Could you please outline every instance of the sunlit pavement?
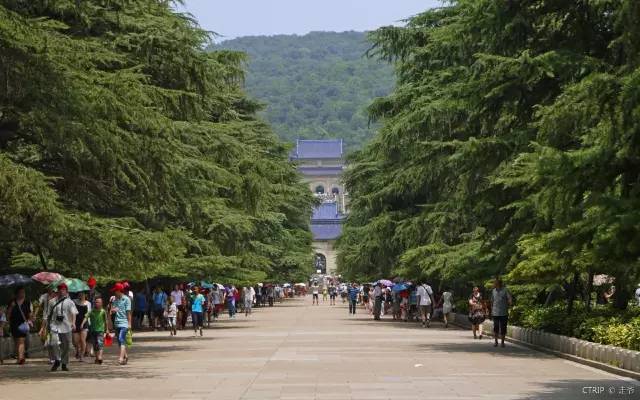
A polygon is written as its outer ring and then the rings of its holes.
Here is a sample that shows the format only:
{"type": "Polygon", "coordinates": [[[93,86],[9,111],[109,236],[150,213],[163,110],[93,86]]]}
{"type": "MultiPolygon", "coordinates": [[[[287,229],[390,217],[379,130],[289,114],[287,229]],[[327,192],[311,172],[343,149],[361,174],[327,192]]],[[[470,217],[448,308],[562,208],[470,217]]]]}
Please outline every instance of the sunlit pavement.
{"type": "Polygon", "coordinates": [[[45,359],[29,359],[26,366],[6,365],[0,367],[0,399],[32,399],[37,400],[72,399],[177,399],[369,399],[628,399],[640,398],[638,382],[510,344],[505,349],[493,347],[490,339],[474,340],[469,332],[452,328],[445,330],[441,323],[433,323],[431,328],[424,329],[413,323],[385,321],[373,322],[361,308],[355,317],[349,315],[343,303],[331,308],[327,302],[312,307],[309,299],[287,301],[272,308],[258,309],[249,319],[240,314],[235,321],[225,316],[210,329],[206,329],[203,338],[193,336],[192,331],[181,331],[176,339],[163,332],[135,334],[129,365],[117,366],[115,348],[109,349],[103,366],[72,361],[69,372],[50,373],[45,359]]]}

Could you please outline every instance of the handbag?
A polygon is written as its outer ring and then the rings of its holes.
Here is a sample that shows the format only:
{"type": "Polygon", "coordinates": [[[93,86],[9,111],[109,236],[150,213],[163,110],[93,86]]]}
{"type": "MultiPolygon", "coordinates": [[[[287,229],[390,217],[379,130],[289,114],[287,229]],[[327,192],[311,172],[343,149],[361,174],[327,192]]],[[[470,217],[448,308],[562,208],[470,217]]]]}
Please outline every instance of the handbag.
{"type": "Polygon", "coordinates": [[[127,346],[131,346],[133,343],[133,338],[132,331],[130,330],[128,330],[126,336],[126,344],[127,346]]]}
{"type": "Polygon", "coordinates": [[[16,301],[16,306],[19,310],[24,322],[19,325],[18,327],[18,331],[23,334],[26,335],[28,334],[30,330],[30,326],[25,315],[24,314],[22,308],[22,306],[17,304],[17,302],[16,301]]]}

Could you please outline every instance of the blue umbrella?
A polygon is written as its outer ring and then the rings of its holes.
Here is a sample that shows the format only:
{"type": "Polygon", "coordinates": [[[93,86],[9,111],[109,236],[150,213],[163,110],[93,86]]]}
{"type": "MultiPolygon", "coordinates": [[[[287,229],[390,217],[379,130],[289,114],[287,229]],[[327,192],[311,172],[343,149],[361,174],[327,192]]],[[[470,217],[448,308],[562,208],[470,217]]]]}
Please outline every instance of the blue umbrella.
{"type": "Polygon", "coordinates": [[[30,277],[20,274],[10,274],[8,275],[0,276],[0,287],[4,287],[17,286],[26,285],[34,282],[30,277]]]}
{"type": "Polygon", "coordinates": [[[400,292],[408,289],[408,287],[406,284],[402,283],[397,283],[392,287],[392,291],[396,292],[400,292]]]}
{"type": "Polygon", "coordinates": [[[200,283],[201,288],[206,289],[213,289],[214,285],[205,281],[201,281],[201,285],[200,283]]]}

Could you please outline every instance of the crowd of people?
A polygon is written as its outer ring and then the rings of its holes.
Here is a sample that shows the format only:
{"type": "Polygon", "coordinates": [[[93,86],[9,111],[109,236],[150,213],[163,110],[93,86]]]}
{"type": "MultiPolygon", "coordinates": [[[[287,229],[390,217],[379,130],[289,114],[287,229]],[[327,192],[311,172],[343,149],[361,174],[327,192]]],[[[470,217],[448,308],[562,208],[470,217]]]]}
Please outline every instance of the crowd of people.
{"type": "MultiPolygon", "coordinates": [[[[0,309],[0,335],[4,324],[8,325],[8,330],[15,343],[15,355],[18,364],[25,364],[29,332],[34,330],[35,322],[40,321],[39,334],[47,350],[52,371],[68,371],[72,346],[76,361],[82,362],[90,356],[96,364],[103,364],[104,347],[116,343],[118,347],[118,364],[123,365],[128,363],[127,347],[133,342],[132,331],[146,329],[168,331],[170,336],[177,336],[181,330],[193,329],[194,336],[203,336],[203,328],[221,317],[226,310],[229,319],[235,319],[238,313],[250,316],[254,307],[269,307],[285,298],[307,294],[307,285],[259,284],[241,287],[206,283],[176,284],[170,289],[157,285],[151,291],[147,284],[131,285],[127,282],[120,282],[110,287],[109,296],[102,296],[96,289],[96,282],[89,280],[89,290],[72,293],[64,282],[50,286],[34,305],[27,299],[25,287],[16,287],[14,297],[3,313],[0,309]]],[[[323,301],[334,307],[339,296],[348,305],[349,315],[355,315],[359,306],[376,321],[386,316],[399,321],[415,321],[428,329],[433,319],[441,319],[446,329],[455,311],[454,294],[450,287],[436,293],[426,281],[418,283],[382,280],[372,283],[341,283],[333,279],[327,279],[321,282],[312,281],[309,288],[314,306],[320,305],[320,294],[323,301]]],[[[468,298],[468,315],[474,339],[483,339],[483,322],[491,316],[493,322],[495,346],[504,346],[509,310],[513,298],[500,279],[496,279],[487,299],[483,298],[480,288],[474,287],[468,298]]]]}
{"type": "MultiPolygon", "coordinates": [[[[87,286],[89,290],[70,292],[65,282],[48,286],[45,293],[36,301],[32,302],[27,299],[25,287],[19,286],[14,289],[14,296],[6,308],[0,308],[0,337],[4,336],[4,326],[8,325],[8,333],[14,341],[15,357],[19,365],[25,364],[29,345],[29,333],[35,330],[37,321],[40,325],[38,332],[47,352],[52,371],[68,371],[72,349],[78,362],[84,362],[87,357],[92,357],[95,364],[103,364],[104,347],[116,343],[118,347],[118,364],[126,365],[129,359],[127,349],[133,342],[132,330],[167,330],[170,336],[176,336],[190,325],[194,335],[203,336],[204,323],[208,326],[226,311],[229,319],[235,319],[238,312],[250,316],[254,307],[270,307],[286,298],[301,293],[289,284],[259,284],[238,288],[233,285],[210,284],[206,283],[176,284],[169,291],[158,285],[149,291],[147,284],[131,285],[127,282],[118,282],[109,289],[109,296],[103,296],[96,288],[95,279],[91,278],[87,286]]],[[[0,363],[3,358],[0,352],[0,363]]]]}
{"type": "MultiPolygon", "coordinates": [[[[410,282],[382,280],[373,283],[357,284],[339,283],[332,279],[321,282],[315,281],[311,283],[312,305],[319,305],[319,295],[322,291],[324,303],[329,296],[330,305],[335,305],[335,300],[339,294],[343,303],[348,303],[349,315],[355,315],[359,305],[363,307],[368,315],[372,316],[374,320],[379,320],[387,314],[394,320],[405,321],[416,321],[426,328],[430,326],[432,319],[441,319],[447,329],[456,309],[453,290],[447,287],[436,293],[427,282],[415,283],[410,282]]],[[[483,337],[483,322],[489,317],[493,320],[494,346],[504,347],[508,321],[508,312],[512,302],[512,296],[500,278],[493,281],[493,287],[487,299],[484,299],[478,286],[474,287],[468,298],[468,319],[472,326],[473,338],[481,340],[483,337]]]]}

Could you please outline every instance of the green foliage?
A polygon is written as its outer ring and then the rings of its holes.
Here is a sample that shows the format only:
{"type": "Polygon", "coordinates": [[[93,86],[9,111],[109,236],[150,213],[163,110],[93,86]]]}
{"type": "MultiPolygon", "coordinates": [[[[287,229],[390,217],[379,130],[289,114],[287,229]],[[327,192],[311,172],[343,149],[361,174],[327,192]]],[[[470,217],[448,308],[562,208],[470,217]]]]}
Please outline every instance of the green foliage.
{"type": "Polygon", "coordinates": [[[272,125],[275,131],[283,140],[291,142],[298,138],[316,139],[321,138],[343,138],[349,149],[360,148],[373,135],[375,126],[370,126],[366,108],[374,98],[388,95],[394,87],[393,69],[386,63],[364,57],[369,45],[363,32],[313,32],[303,36],[288,35],[244,37],[225,41],[213,47],[240,51],[248,53],[248,70],[246,84],[247,91],[258,100],[267,103],[263,115],[272,125]]]}
{"type": "Polygon", "coordinates": [[[618,310],[608,306],[599,306],[590,311],[585,310],[582,304],[575,304],[577,312],[567,317],[566,305],[558,304],[548,307],[526,306],[515,306],[510,315],[510,319],[513,323],[526,328],[536,329],[558,334],[576,337],[585,340],[637,350],[640,350],[640,310],[634,309],[622,313],[618,310]]]}
{"type": "Polygon", "coordinates": [[[636,351],[640,350],[640,317],[638,317],[627,323],[623,323],[618,320],[612,319],[601,324],[596,325],[592,328],[594,332],[594,341],[599,343],[622,347],[628,348],[636,351]]]}
{"type": "Polygon", "coordinates": [[[10,265],[37,268],[52,267],[71,276],[85,276],[92,272],[102,279],[142,279],[157,276],[184,276],[249,281],[290,274],[295,275],[310,268],[311,242],[307,224],[313,198],[287,158],[288,148],[278,141],[268,126],[254,117],[258,106],[242,93],[244,54],[227,51],[207,52],[202,49],[210,43],[208,34],[187,16],[175,12],[169,2],[157,0],[75,2],[71,1],[0,1],[0,123],[0,269],[10,265]]]}
{"type": "Polygon", "coordinates": [[[405,27],[384,27],[372,33],[369,55],[396,63],[397,87],[392,94],[371,104],[370,115],[382,122],[382,129],[372,142],[354,155],[345,179],[351,195],[351,213],[339,244],[338,269],[348,276],[400,275],[463,284],[482,284],[496,274],[504,275],[511,285],[522,284],[585,286],[584,279],[594,274],[609,274],[616,278],[616,308],[627,307],[630,290],[640,277],[640,52],[640,3],[632,0],[553,2],[534,0],[513,2],[486,0],[456,0],[411,18],[405,27]]]}

